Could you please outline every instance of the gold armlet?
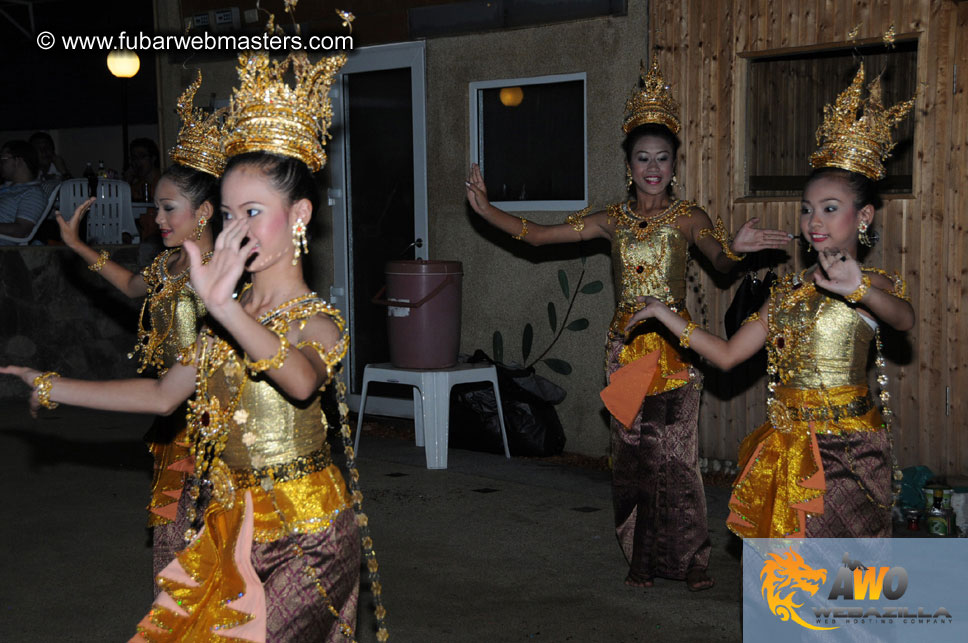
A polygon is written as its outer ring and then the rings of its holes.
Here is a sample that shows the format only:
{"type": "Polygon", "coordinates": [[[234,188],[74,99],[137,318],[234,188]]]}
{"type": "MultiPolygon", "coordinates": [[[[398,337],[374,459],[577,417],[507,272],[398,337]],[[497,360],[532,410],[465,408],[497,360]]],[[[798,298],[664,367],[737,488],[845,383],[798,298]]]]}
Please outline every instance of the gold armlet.
{"type": "Polygon", "coordinates": [[[110,255],[107,250],[102,250],[99,255],[96,261],[92,264],[88,265],[88,269],[95,273],[100,272],[106,263],[109,259],[110,255]]]}
{"type": "Polygon", "coordinates": [[[745,326],[749,323],[755,322],[760,320],[760,316],[758,311],[754,312],[750,315],[742,322],[741,326],[745,326]]]}
{"type": "Polygon", "coordinates": [[[572,214],[567,217],[566,221],[575,231],[580,233],[585,227],[584,217],[591,211],[592,207],[590,206],[582,210],[572,214]]]}
{"type": "Polygon", "coordinates": [[[244,364],[250,373],[254,375],[267,370],[275,368],[276,369],[281,368],[288,355],[290,347],[290,342],[284,333],[276,333],[280,340],[280,347],[277,353],[273,357],[252,362],[246,355],[243,359],[244,364]]]}
{"type": "Polygon", "coordinates": [[[699,327],[699,325],[693,322],[689,322],[680,334],[679,339],[680,346],[687,349],[690,347],[691,333],[699,327]]]}
{"type": "Polygon", "coordinates": [[[52,379],[61,376],[55,372],[46,372],[34,378],[33,383],[34,388],[37,394],[39,404],[45,408],[50,409],[56,408],[59,404],[50,400],[50,396],[52,387],[52,379]]]}
{"type": "Polygon", "coordinates": [[[516,235],[512,235],[512,238],[516,240],[523,240],[527,236],[528,232],[528,220],[522,217],[520,217],[522,224],[522,229],[520,233],[516,235]]]}
{"type": "Polygon", "coordinates": [[[862,277],[860,286],[853,292],[844,296],[844,299],[851,304],[857,304],[868,292],[871,286],[871,281],[868,275],[864,274],[862,277]]]}
{"type": "Polygon", "coordinates": [[[888,293],[906,302],[910,303],[910,299],[907,292],[906,282],[896,272],[891,278],[894,284],[894,288],[888,293]]]}
{"type": "Polygon", "coordinates": [[[195,362],[198,349],[198,342],[197,338],[195,342],[180,349],[175,358],[176,362],[184,366],[190,366],[195,362]]]}
{"type": "Polygon", "coordinates": [[[322,383],[321,388],[325,388],[332,380],[336,371],[336,368],[346,354],[348,347],[347,341],[348,337],[344,335],[331,349],[327,349],[320,343],[313,340],[308,340],[301,342],[296,345],[297,349],[301,349],[308,346],[314,350],[325,364],[327,371],[326,380],[322,383]]]}
{"type": "Polygon", "coordinates": [[[724,254],[731,260],[737,262],[741,261],[745,258],[746,254],[736,254],[731,249],[732,238],[726,230],[721,218],[717,216],[717,220],[714,229],[705,228],[700,231],[697,238],[697,242],[706,236],[710,236],[720,243],[724,254]]]}

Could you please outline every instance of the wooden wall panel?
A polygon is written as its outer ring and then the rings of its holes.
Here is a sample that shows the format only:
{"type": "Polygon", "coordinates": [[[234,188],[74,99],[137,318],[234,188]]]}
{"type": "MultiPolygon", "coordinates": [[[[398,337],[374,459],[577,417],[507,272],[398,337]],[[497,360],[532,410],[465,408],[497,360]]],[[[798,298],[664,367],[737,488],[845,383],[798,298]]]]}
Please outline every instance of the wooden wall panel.
{"type": "MultiPolygon", "coordinates": [[[[968,431],[964,431],[968,410],[968,342],[962,339],[968,330],[968,238],[968,215],[963,206],[959,212],[952,207],[947,226],[949,242],[948,265],[954,267],[948,270],[946,336],[950,360],[948,366],[952,384],[948,417],[954,430],[950,431],[946,447],[955,468],[968,460],[968,431]]],[[[949,169],[945,200],[947,204],[963,204],[968,198],[968,97],[968,36],[968,2],[958,4],[955,33],[959,35],[954,44],[952,60],[959,61],[952,89],[952,124],[950,156],[946,164],[949,169]]]]}
{"type": "MultiPolygon", "coordinates": [[[[735,231],[747,218],[760,217],[761,224],[795,231],[798,225],[797,198],[745,198],[746,55],[783,48],[827,46],[846,42],[851,29],[859,24],[858,39],[879,38],[893,23],[898,34],[918,34],[917,104],[914,122],[914,194],[889,198],[877,216],[883,240],[867,261],[902,273],[906,280],[919,323],[909,334],[886,336],[898,458],[901,465],[926,464],[937,472],[955,476],[968,476],[968,324],[964,323],[968,287],[968,187],[968,62],[968,41],[968,4],[941,0],[729,0],[718,4],[713,12],[703,0],[677,2],[651,2],[650,11],[654,46],[661,47],[660,61],[673,92],[682,104],[683,127],[679,171],[685,184],[684,197],[696,200],[735,231]],[[950,389],[950,412],[945,408],[950,389]]],[[[701,413],[701,448],[706,456],[731,459],[741,438],[765,418],[765,388],[762,376],[752,385],[710,372],[701,413]]],[[[722,316],[736,286],[704,271],[699,281],[710,327],[722,333],[722,316]]],[[[805,267],[798,248],[781,272],[805,267]]],[[[805,116],[796,121],[812,133],[818,124],[805,116]]],[[[691,310],[699,310],[699,299],[692,295],[691,310]]],[[[796,160],[777,155],[778,165],[796,160]]],[[[769,126],[756,122],[769,136],[769,126]]]]}

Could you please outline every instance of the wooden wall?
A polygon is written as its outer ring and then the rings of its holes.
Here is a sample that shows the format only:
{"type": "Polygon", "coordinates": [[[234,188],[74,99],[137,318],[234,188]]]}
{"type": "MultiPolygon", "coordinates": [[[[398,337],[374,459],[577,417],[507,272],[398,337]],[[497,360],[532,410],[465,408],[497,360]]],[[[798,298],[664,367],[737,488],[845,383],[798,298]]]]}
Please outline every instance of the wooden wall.
{"type": "MultiPolygon", "coordinates": [[[[890,389],[896,416],[894,436],[900,466],[923,464],[950,476],[968,476],[968,324],[963,310],[968,286],[968,100],[968,3],[949,0],[742,0],[650,2],[651,45],[660,46],[660,62],[668,83],[682,104],[683,144],[678,165],[687,198],[696,200],[734,230],[750,217],[759,217],[763,225],[797,231],[799,198],[747,198],[744,174],[748,56],[800,47],[820,47],[845,43],[853,26],[860,25],[858,40],[878,40],[893,22],[898,34],[916,34],[918,42],[913,194],[890,197],[876,217],[883,237],[867,262],[901,272],[907,281],[918,324],[908,335],[888,337],[890,389]]],[[[707,456],[732,458],[742,437],[765,418],[765,385],[762,377],[738,393],[735,376],[708,378],[700,426],[702,451],[707,456]]],[[[721,332],[723,314],[731,299],[733,288],[722,292],[706,273],[701,277],[710,323],[721,332]]],[[[797,254],[781,270],[800,269],[805,258],[797,254]]],[[[811,121],[796,124],[813,132],[819,123],[820,113],[811,121]]]]}

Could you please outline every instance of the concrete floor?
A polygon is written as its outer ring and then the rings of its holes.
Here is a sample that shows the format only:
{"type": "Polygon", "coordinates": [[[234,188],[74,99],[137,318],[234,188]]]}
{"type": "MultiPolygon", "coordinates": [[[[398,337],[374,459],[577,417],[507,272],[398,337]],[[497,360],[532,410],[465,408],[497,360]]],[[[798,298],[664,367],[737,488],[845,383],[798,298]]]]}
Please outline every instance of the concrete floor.
{"type": "MultiPolygon", "coordinates": [[[[391,640],[401,642],[544,642],[741,641],[739,542],[725,530],[727,490],[721,487],[706,488],[713,550],[710,569],[718,584],[707,592],[689,593],[684,583],[658,579],[653,589],[632,589],[622,584],[627,568],[613,534],[608,473],[529,459],[505,460],[502,456],[451,449],[448,470],[427,471],[422,450],[405,440],[367,434],[364,427],[359,461],[364,499],[381,568],[391,640]]],[[[151,602],[150,551],[144,524],[150,461],[141,440],[150,418],[60,407],[32,421],[23,402],[0,402],[0,448],[6,463],[0,470],[5,519],[0,524],[0,641],[126,641],[151,602]]],[[[375,641],[368,593],[361,594],[359,642],[375,641]]]]}

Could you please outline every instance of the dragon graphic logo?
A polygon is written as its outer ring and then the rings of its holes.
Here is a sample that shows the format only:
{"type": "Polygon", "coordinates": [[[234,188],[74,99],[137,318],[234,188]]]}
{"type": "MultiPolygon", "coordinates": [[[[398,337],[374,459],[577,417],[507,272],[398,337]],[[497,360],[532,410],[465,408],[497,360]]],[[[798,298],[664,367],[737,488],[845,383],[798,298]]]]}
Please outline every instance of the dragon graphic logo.
{"type": "Polygon", "coordinates": [[[786,554],[769,553],[760,574],[762,582],[761,595],[766,599],[772,613],[784,621],[791,620],[808,629],[815,630],[833,630],[839,627],[820,627],[812,625],[803,620],[795,610],[804,604],[795,602],[795,595],[798,590],[806,592],[811,596],[815,594],[825,582],[827,572],[823,569],[814,569],[806,565],[802,557],[791,548],[786,554]]]}

